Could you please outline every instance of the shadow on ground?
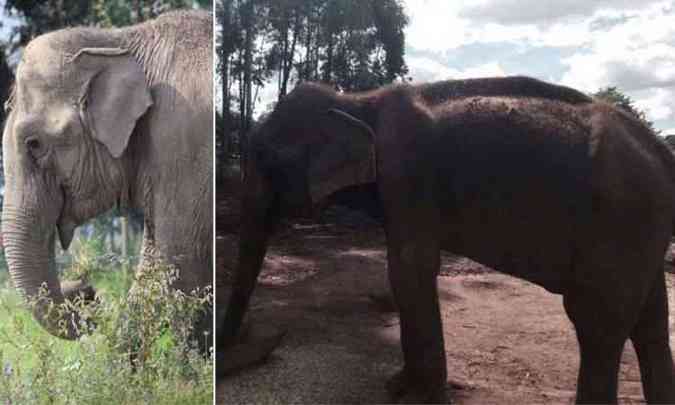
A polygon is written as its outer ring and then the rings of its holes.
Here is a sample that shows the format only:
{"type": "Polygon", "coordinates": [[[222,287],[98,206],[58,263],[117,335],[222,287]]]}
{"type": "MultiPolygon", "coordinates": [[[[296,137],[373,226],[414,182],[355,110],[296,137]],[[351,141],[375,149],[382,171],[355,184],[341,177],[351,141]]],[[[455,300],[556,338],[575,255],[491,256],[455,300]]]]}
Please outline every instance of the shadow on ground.
{"type": "MultiPolygon", "coordinates": [[[[217,384],[217,402],[221,404],[250,403],[263,404],[286,403],[375,403],[390,402],[383,387],[386,379],[402,365],[399,338],[398,319],[395,313],[384,313],[367,296],[387,291],[385,238],[378,227],[355,228],[334,224],[317,225],[287,223],[273,240],[249,316],[252,323],[278,327],[288,332],[283,342],[267,362],[222,379],[217,384]]],[[[573,403],[578,361],[576,338],[562,308],[561,298],[529,283],[494,272],[471,261],[444,255],[442,276],[439,282],[449,380],[452,401],[461,404],[504,403],[573,403]]],[[[226,302],[230,277],[236,258],[236,238],[232,232],[221,232],[218,241],[218,306],[226,302]]],[[[619,399],[623,403],[643,402],[636,356],[628,343],[621,363],[619,399]]],[[[670,302],[673,309],[673,276],[668,274],[670,302]]]]}

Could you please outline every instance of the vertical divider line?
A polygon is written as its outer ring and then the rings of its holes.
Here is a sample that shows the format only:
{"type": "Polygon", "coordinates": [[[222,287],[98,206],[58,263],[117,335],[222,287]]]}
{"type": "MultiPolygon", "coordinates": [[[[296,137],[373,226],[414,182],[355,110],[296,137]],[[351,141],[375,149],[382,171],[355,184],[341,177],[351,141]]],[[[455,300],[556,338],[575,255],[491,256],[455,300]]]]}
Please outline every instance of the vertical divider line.
{"type": "Polygon", "coordinates": [[[212,49],[211,53],[212,59],[212,136],[212,292],[213,296],[212,300],[213,304],[212,313],[212,352],[211,354],[213,363],[212,374],[213,391],[212,394],[212,403],[216,405],[216,366],[215,361],[216,335],[216,314],[217,306],[216,281],[217,261],[216,240],[217,236],[216,229],[216,202],[217,198],[216,177],[217,160],[216,159],[216,97],[217,92],[216,73],[216,67],[217,59],[215,54],[216,46],[216,15],[215,8],[218,0],[214,0],[212,6],[211,12],[213,21],[212,28],[212,49]]]}

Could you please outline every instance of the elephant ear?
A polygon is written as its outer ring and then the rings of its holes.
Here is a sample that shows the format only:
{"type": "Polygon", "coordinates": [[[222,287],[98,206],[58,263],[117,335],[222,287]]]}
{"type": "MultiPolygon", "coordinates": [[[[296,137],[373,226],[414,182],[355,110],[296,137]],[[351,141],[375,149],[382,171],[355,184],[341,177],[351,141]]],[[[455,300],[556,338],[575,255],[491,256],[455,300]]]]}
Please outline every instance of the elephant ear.
{"type": "Polygon", "coordinates": [[[373,129],[365,122],[344,111],[336,109],[332,109],[327,112],[327,116],[321,129],[326,138],[324,143],[320,146],[318,151],[313,151],[309,159],[308,179],[310,196],[314,204],[318,203],[327,196],[343,188],[354,185],[375,182],[376,176],[375,136],[373,129]]]}
{"type": "Polygon", "coordinates": [[[148,109],[153,103],[143,69],[127,50],[116,48],[83,48],[73,58],[91,58],[95,72],[88,81],[80,100],[81,114],[93,137],[104,145],[114,158],[118,158],[123,154],[138,120],[148,109]]]}

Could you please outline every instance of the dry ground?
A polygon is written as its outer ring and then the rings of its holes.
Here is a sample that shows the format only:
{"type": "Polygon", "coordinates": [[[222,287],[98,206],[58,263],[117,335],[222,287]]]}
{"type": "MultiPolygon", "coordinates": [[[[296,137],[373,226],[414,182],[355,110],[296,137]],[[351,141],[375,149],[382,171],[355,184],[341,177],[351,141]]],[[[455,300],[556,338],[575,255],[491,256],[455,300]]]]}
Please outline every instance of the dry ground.
{"type": "MultiPolygon", "coordinates": [[[[287,224],[273,240],[264,265],[262,280],[256,292],[250,315],[253,324],[271,325],[287,330],[287,335],[267,363],[243,371],[217,382],[217,403],[379,403],[389,401],[384,389],[384,381],[402,365],[397,315],[380,311],[368,295],[387,290],[384,237],[377,226],[356,227],[332,224],[287,224]]],[[[510,403],[569,403],[573,402],[578,362],[576,340],[572,328],[563,311],[561,299],[530,283],[506,276],[467,260],[448,256],[443,257],[443,274],[439,281],[449,382],[453,402],[461,404],[510,403]]],[[[218,244],[219,286],[218,306],[225,303],[229,272],[235,265],[236,239],[231,221],[237,216],[221,212],[218,244]]],[[[620,401],[624,403],[642,402],[642,395],[636,357],[629,342],[622,361],[620,375],[620,401]]],[[[675,278],[668,273],[669,292],[673,308],[675,278]]],[[[232,212],[227,202],[221,200],[220,209],[232,212]]]]}

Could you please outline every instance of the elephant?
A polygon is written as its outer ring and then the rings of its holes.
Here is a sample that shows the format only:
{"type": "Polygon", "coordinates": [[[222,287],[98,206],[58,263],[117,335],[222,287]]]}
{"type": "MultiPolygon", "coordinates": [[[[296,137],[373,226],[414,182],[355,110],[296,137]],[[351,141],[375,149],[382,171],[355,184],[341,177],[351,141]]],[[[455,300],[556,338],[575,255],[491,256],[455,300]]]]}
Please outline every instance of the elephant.
{"type": "Polygon", "coordinates": [[[663,142],[631,114],[569,88],[520,77],[505,77],[439,83],[419,86],[395,85],[360,93],[341,93],[320,84],[303,83],[296,87],[252,134],[245,170],[238,268],[221,332],[217,337],[220,367],[226,369],[230,349],[242,354],[238,334],[266,252],[268,240],[281,216],[310,211],[336,192],[371,185],[375,190],[384,218],[389,282],[399,313],[404,367],[386,383],[392,398],[406,402],[443,402],[446,398],[447,369],[436,281],[439,270],[441,250],[465,256],[502,272],[536,284],[563,297],[563,306],[577,333],[580,358],[576,401],[616,403],[619,362],[625,341],[630,338],[638,355],[644,392],[648,402],[675,402],[672,355],[669,344],[667,295],[662,260],[672,232],[675,215],[675,159],[663,142]]]}
{"type": "MultiPolygon", "coordinates": [[[[43,284],[47,287],[47,297],[33,306],[33,315],[48,332],[61,338],[75,339],[80,336],[78,313],[48,311],[47,301],[58,304],[77,293],[77,287],[60,285],[54,261],[54,244],[57,236],[63,249],[68,249],[75,229],[86,221],[115,207],[125,210],[140,210],[144,216],[144,231],[139,272],[152,262],[177,268],[180,275],[171,287],[186,293],[210,288],[213,273],[212,186],[213,117],[212,64],[212,15],[197,11],[178,11],[163,14],[151,21],[123,28],[105,29],[78,27],[51,32],[33,39],[26,47],[18,67],[3,138],[4,172],[6,183],[2,215],[2,230],[8,266],[14,285],[27,300],[35,301],[43,284]]],[[[195,321],[196,336],[212,332],[210,308],[205,308],[202,318],[195,321]]],[[[91,296],[91,289],[81,291],[91,296]]]]}

